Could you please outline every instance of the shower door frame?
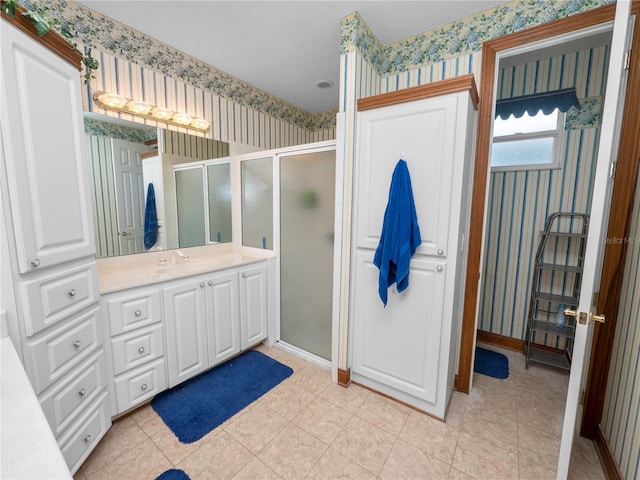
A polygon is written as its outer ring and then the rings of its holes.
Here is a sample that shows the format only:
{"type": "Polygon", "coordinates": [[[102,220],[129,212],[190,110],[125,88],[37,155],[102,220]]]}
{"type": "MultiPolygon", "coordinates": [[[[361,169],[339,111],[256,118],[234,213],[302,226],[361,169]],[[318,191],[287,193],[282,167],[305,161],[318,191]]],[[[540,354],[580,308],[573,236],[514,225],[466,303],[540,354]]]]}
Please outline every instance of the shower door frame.
{"type": "Polygon", "coordinates": [[[336,140],[331,140],[275,149],[258,151],[252,153],[232,156],[232,178],[235,178],[235,188],[231,189],[238,194],[232,199],[234,248],[252,248],[242,246],[242,193],[241,162],[272,157],[273,199],[273,251],[275,255],[274,294],[269,297],[275,299],[275,305],[269,310],[273,313],[269,328],[269,337],[279,348],[323,367],[330,367],[333,381],[337,381],[338,337],[340,305],[339,301],[341,289],[340,280],[342,264],[342,243],[343,167],[343,160],[336,147],[336,140]],[[281,256],[280,241],[280,158],[331,151],[336,152],[335,165],[334,240],[331,321],[331,360],[327,360],[281,340],[280,332],[281,324],[281,275],[280,260],[281,256]]]}

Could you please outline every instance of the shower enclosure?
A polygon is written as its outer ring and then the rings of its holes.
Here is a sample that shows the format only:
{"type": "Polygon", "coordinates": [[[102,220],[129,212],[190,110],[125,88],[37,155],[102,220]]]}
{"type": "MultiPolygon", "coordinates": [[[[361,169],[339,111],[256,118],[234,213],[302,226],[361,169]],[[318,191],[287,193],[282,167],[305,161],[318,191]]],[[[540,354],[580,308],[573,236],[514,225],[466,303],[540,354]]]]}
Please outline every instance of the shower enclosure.
{"type": "Polygon", "coordinates": [[[331,356],[334,250],[336,160],[335,147],[331,146],[321,149],[288,149],[258,154],[251,158],[244,157],[241,161],[243,245],[275,250],[279,260],[278,278],[280,301],[276,338],[282,345],[315,357],[322,362],[330,362],[331,356]]]}

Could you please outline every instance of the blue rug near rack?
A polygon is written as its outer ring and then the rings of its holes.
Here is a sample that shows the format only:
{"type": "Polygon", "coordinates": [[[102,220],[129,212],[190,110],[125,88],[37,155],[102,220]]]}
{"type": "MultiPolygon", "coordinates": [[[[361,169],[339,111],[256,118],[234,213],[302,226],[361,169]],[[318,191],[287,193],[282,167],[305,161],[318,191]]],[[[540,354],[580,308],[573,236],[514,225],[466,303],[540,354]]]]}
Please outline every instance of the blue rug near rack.
{"type": "Polygon", "coordinates": [[[283,381],[293,373],[292,369],[255,350],[250,350],[167,391],[162,392],[153,399],[151,406],[182,443],[193,443],[283,381]]]}
{"type": "Polygon", "coordinates": [[[480,347],[476,347],[475,352],[474,372],[495,378],[502,379],[508,378],[509,374],[508,358],[503,354],[489,350],[480,347]]]}

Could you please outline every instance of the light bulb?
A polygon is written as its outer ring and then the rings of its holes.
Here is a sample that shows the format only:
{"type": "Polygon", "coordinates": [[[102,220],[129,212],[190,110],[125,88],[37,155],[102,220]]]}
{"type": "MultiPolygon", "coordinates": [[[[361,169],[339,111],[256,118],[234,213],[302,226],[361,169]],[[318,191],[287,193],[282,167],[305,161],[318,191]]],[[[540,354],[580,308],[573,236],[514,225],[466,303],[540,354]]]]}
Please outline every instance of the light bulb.
{"type": "Polygon", "coordinates": [[[97,98],[100,102],[108,106],[116,108],[122,108],[126,105],[128,100],[124,97],[117,94],[109,93],[101,93],[97,98]]]}

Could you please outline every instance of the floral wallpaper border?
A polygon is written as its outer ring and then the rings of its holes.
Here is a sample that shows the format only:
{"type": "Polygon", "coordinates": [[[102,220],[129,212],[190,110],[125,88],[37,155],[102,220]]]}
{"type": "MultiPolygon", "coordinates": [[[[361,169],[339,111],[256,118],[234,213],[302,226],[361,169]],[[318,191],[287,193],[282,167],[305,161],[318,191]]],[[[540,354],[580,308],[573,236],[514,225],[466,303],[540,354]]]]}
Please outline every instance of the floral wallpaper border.
{"type": "Polygon", "coordinates": [[[565,130],[572,130],[590,128],[596,128],[601,126],[602,118],[603,96],[596,96],[579,99],[581,105],[581,109],[571,108],[567,111],[565,119],[565,130]]]}
{"type": "Polygon", "coordinates": [[[341,25],[341,53],[345,54],[349,50],[358,49],[367,61],[383,76],[397,74],[464,54],[481,50],[482,42],[555,20],[612,3],[616,0],[517,0],[503,5],[391,44],[383,47],[365,22],[356,14],[345,17],[341,25]]]}
{"type": "Polygon", "coordinates": [[[337,109],[312,114],[209,65],[155,39],[72,1],[62,0],[19,0],[26,7],[44,14],[46,18],[53,19],[57,30],[68,30],[74,34],[78,42],[86,46],[106,51],[130,61],[159,71],[168,76],[188,83],[235,102],[312,131],[334,127],[337,109]]]}
{"type": "Polygon", "coordinates": [[[140,129],[103,121],[88,118],[84,118],[84,132],[90,135],[109,137],[137,143],[144,143],[145,141],[157,138],[157,128],[140,129]]]}
{"type": "MultiPolygon", "coordinates": [[[[71,0],[20,0],[22,4],[43,14],[54,21],[58,30],[66,29],[74,34],[79,42],[86,46],[104,50],[127,60],[159,71],[171,78],[178,79],[240,104],[312,131],[334,127],[337,109],[312,114],[133,29],[71,0]]],[[[466,53],[480,50],[483,41],[608,4],[616,0],[517,0],[506,4],[395,43],[383,46],[357,12],[344,18],[341,23],[341,54],[357,48],[369,63],[383,76],[400,73],[466,53]]]]}

